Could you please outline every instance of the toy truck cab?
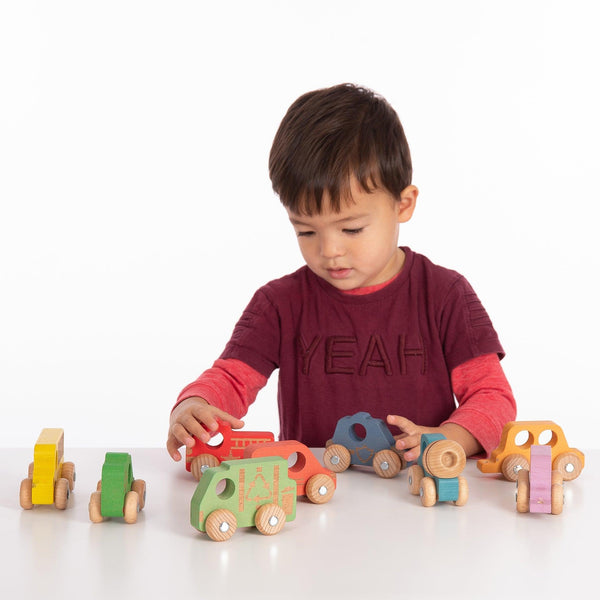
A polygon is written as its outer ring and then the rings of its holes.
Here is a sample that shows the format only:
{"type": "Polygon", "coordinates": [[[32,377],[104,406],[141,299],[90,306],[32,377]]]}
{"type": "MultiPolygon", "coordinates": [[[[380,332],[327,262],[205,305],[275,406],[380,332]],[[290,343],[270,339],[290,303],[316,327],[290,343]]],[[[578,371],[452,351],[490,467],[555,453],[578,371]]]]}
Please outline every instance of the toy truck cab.
{"type": "Polygon", "coordinates": [[[21,481],[20,496],[21,508],[30,509],[35,505],[44,505],[55,504],[56,508],[63,510],[67,507],[70,492],[74,489],[75,477],[75,465],[71,462],[64,462],[64,431],[60,428],[44,428],[40,434],[34,448],[34,461],[29,466],[28,478],[21,481]]]}
{"type": "Polygon", "coordinates": [[[190,521],[192,526],[208,535],[213,541],[224,541],[230,539],[238,527],[256,526],[265,536],[279,533],[286,521],[294,520],[296,511],[296,482],[288,476],[288,468],[287,461],[280,457],[265,457],[222,462],[220,466],[207,469],[197,486],[190,505],[190,521]]]}
{"type": "Polygon", "coordinates": [[[575,479],[581,472],[584,466],[584,454],[575,448],[570,448],[567,442],[562,428],[552,421],[511,421],[504,426],[499,446],[493,450],[489,459],[478,459],[477,466],[482,473],[502,473],[506,479],[516,482],[520,469],[529,469],[530,448],[534,445],[548,445],[551,449],[552,469],[558,471],[566,481],[575,479]],[[521,436],[526,438],[520,441],[521,436]]]}
{"type": "Polygon", "coordinates": [[[338,421],[332,440],[327,442],[323,458],[324,465],[336,473],[344,471],[351,465],[359,465],[372,466],[379,477],[390,478],[398,474],[406,465],[403,455],[395,449],[395,440],[385,423],[381,419],[373,418],[368,412],[359,412],[354,415],[343,417],[338,421]]]}
{"type": "Polygon", "coordinates": [[[313,503],[320,504],[328,502],[333,496],[336,485],[336,477],[335,473],[323,467],[309,448],[305,445],[295,440],[289,441],[275,441],[246,447],[244,454],[246,458],[257,458],[271,456],[279,456],[288,461],[288,475],[297,482],[297,496],[305,496],[313,503]],[[295,458],[295,462],[289,462],[295,458]]]}
{"type": "Polygon", "coordinates": [[[215,444],[212,440],[207,445],[194,436],[195,444],[192,448],[188,448],[186,454],[186,470],[191,472],[198,482],[206,469],[217,466],[223,461],[243,458],[245,448],[250,445],[274,441],[274,436],[272,432],[249,431],[241,431],[233,430],[229,424],[224,422],[219,422],[219,427],[212,439],[219,440],[215,444]]]}
{"type": "Polygon", "coordinates": [[[92,493],[89,504],[89,515],[92,522],[98,523],[109,517],[123,517],[126,523],[133,523],[137,521],[138,512],[144,508],[146,493],[146,485],[143,480],[135,479],[133,475],[131,454],[107,452],[102,469],[102,478],[97,487],[97,491],[92,493]]]}
{"type": "Polygon", "coordinates": [[[466,456],[464,450],[456,441],[448,440],[441,434],[422,434],[420,446],[421,451],[417,463],[410,466],[408,470],[408,480],[410,492],[415,495],[420,495],[422,504],[427,507],[435,505],[439,501],[452,501],[458,506],[464,505],[468,498],[468,486],[465,478],[459,475],[464,469],[466,462],[466,456]]]}

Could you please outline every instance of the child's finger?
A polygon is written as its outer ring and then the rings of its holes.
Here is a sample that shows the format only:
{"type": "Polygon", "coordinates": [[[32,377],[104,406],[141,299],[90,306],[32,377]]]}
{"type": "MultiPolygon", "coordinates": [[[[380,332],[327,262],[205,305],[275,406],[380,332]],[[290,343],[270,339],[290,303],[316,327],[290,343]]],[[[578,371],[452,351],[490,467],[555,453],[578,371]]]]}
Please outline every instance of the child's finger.
{"type": "Polygon", "coordinates": [[[404,417],[396,415],[388,415],[387,420],[388,424],[395,426],[405,433],[410,435],[415,433],[420,429],[415,423],[408,419],[404,417]]]}

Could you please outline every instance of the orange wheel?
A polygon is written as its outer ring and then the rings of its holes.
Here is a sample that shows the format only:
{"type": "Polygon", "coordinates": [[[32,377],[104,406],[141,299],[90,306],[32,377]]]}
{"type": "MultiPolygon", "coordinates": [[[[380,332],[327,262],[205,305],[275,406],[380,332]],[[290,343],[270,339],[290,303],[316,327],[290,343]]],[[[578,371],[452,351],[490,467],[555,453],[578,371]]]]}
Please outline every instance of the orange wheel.
{"type": "Polygon", "coordinates": [[[425,476],[421,481],[420,486],[420,493],[422,505],[426,507],[430,507],[436,504],[437,500],[437,495],[436,486],[434,480],[430,477],[425,476]]]}
{"type": "Polygon", "coordinates": [[[70,494],[70,490],[69,481],[65,478],[59,478],[55,484],[54,503],[57,509],[63,510],[67,508],[67,506],[70,494]]]}
{"type": "Polygon", "coordinates": [[[309,478],[305,488],[305,492],[307,497],[312,503],[321,504],[328,502],[333,496],[335,489],[335,484],[332,478],[325,474],[316,474],[309,478]]]}
{"type": "Polygon", "coordinates": [[[376,453],[373,459],[373,467],[378,476],[385,478],[391,478],[396,476],[401,470],[401,460],[398,454],[393,449],[385,449],[376,453]]]}
{"type": "Polygon", "coordinates": [[[516,508],[519,513],[525,513],[529,512],[530,506],[530,492],[529,471],[525,469],[520,469],[517,474],[516,508]]]}
{"type": "Polygon", "coordinates": [[[22,480],[20,487],[20,505],[23,509],[28,510],[33,508],[32,497],[32,481],[31,477],[26,479],[22,480]]]}
{"type": "Polygon", "coordinates": [[[459,488],[458,499],[453,503],[457,506],[464,506],[468,499],[468,484],[465,478],[459,475],[458,480],[459,488]]]}
{"type": "Polygon", "coordinates": [[[559,455],[553,462],[552,469],[558,471],[562,474],[564,481],[569,481],[578,477],[583,468],[582,461],[576,454],[570,452],[566,452],[559,455]]]}
{"type": "Polygon", "coordinates": [[[225,541],[231,538],[237,529],[237,521],[235,516],[231,511],[224,509],[217,509],[209,514],[205,522],[205,530],[208,536],[214,541],[225,541]]]}
{"type": "Polygon", "coordinates": [[[132,483],[132,487],[131,489],[137,493],[139,498],[139,510],[143,510],[145,505],[146,495],[146,484],[144,480],[139,479],[135,479],[132,483]]]}
{"type": "Polygon", "coordinates": [[[420,491],[420,483],[424,476],[423,469],[417,464],[408,467],[408,478],[409,490],[411,494],[415,495],[419,495],[420,491]]]}
{"type": "Polygon", "coordinates": [[[214,456],[210,454],[200,454],[192,460],[190,465],[192,474],[198,482],[201,479],[202,475],[206,469],[218,466],[220,463],[219,459],[214,456]]]}
{"type": "Polygon", "coordinates": [[[350,465],[351,460],[350,453],[347,448],[339,444],[330,444],[326,449],[323,456],[323,464],[331,470],[337,473],[345,471],[350,465]]]}
{"type": "Polygon", "coordinates": [[[89,503],[88,508],[90,520],[94,523],[98,523],[103,521],[104,519],[101,513],[101,492],[97,491],[91,494],[89,503]]]}
{"type": "Polygon", "coordinates": [[[279,532],[283,527],[285,525],[286,517],[284,510],[276,504],[264,504],[257,511],[255,519],[255,525],[260,532],[265,535],[273,535],[279,532]]]}
{"type": "Polygon", "coordinates": [[[503,460],[501,468],[503,475],[507,480],[515,482],[517,481],[518,472],[522,469],[529,470],[529,463],[526,457],[519,454],[510,454],[503,460]]]}
{"type": "Polygon", "coordinates": [[[131,524],[136,523],[138,516],[139,509],[140,505],[138,493],[134,491],[129,491],[125,496],[124,507],[123,512],[123,516],[126,523],[131,524]]]}

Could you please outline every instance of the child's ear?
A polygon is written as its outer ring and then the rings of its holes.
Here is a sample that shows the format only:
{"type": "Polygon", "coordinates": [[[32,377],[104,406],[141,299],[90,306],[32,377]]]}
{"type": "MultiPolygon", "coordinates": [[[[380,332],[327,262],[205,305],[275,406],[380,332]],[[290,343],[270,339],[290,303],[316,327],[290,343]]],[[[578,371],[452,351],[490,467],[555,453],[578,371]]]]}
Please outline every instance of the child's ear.
{"type": "Polygon", "coordinates": [[[396,205],[397,219],[397,223],[404,223],[410,220],[416,207],[416,202],[419,192],[417,187],[413,185],[410,185],[405,188],[402,191],[396,205]]]}

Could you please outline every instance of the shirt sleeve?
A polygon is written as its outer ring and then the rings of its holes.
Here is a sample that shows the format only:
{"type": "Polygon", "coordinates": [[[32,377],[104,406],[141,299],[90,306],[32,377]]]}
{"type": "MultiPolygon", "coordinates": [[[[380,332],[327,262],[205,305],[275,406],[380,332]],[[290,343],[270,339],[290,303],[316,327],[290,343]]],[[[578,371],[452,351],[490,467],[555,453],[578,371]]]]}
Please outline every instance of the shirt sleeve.
{"type": "Polygon", "coordinates": [[[247,412],[249,407],[254,401],[258,393],[266,384],[267,378],[245,363],[235,359],[218,359],[211,368],[205,371],[197,380],[185,387],[177,399],[176,406],[187,398],[198,396],[215,406],[237,418],[242,418],[247,412]]]}
{"type": "Polygon", "coordinates": [[[458,407],[444,423],[454,423],[463,427],[477,439],[487,455],[498,446],[504,425],[509,421],[516,420],[516,404],[512,391],[501,366],[497,354],[486,354],[472,359],[454,368],[451,373],[452,388],[458,403],[458,407]]]}

